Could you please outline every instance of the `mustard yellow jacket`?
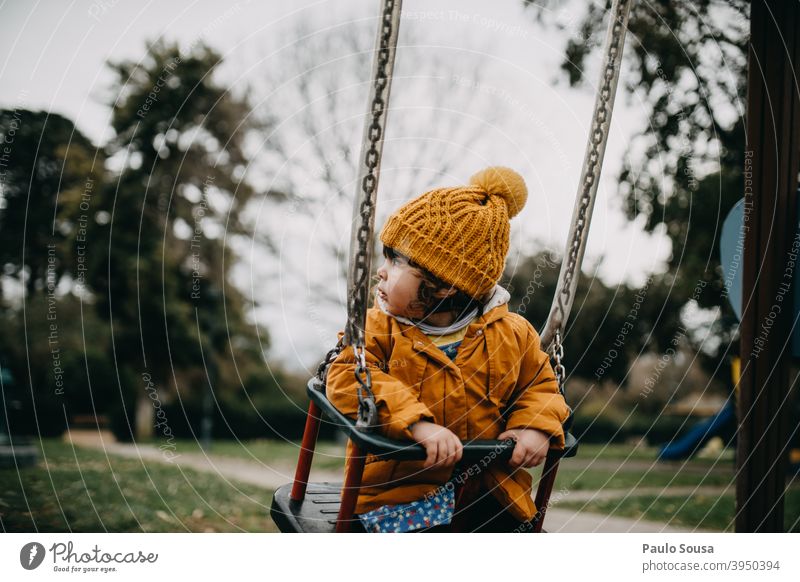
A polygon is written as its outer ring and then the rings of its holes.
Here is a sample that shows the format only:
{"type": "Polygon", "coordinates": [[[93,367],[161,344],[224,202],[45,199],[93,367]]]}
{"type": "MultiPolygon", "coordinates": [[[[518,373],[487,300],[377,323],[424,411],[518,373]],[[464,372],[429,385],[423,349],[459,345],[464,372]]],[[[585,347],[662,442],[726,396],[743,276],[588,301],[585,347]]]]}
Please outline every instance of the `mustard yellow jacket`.
{"type": "MultiPolygon", "coordinates": [[[[403,323],[373,306],[367,313],[366,356],[378,409],[379,431],[391,438],[412,440],[409,425],[422,419],[447,427],[463,441],[494,439],[506,429],[535,428],[550,434],[553,448],[564,448],[563,424],[570,411],[560,393],[548,355],[542,350],[539,335],[528,321],[503,304],[488,311],[469,325],[453,362],[415,326],[403,323]]],[[[448,481],[453,471],[445,468],[423,468],[424,461],[380,460],[368,454],[356,511],[362,513],[386,504],[405,503],[423,498],[429,492],[448,481]]],[[[512,470],[507,462],[485,459],[470,470],[469,475],[481,479],[481,489],[488,491],[520,521],[530,520],[537,512],[531,496],[532,478],[526,469],[512,470]]],[[[326,389],[328,398],[343,414],[354,417],[357,409],[354,351],[348,345],[329,367],[326,389]]],[[[353,454],[352,442],[347,445],[348,464],[353,454]]]]}

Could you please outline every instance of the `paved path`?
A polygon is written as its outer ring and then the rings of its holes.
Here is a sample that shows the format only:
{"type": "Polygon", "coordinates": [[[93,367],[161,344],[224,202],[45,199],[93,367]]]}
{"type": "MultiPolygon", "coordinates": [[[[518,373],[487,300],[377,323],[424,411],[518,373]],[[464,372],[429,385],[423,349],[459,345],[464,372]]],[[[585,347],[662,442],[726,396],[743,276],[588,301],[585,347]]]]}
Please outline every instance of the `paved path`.
{"type": "MultiPolygon", "coordinates": [[[[227,479],[231,479],[269,489],[274,489],[293,480],[295,466],[267,464],[255,461],[201,453],[183,453],[171,458],[155,446],[116,442],[111,434],[105,431],[68,431],[65,438],[77,446],[103,450],[109,454],[151,462],[158,462],[216,474],[227,479]]],[[[674,533],[700,531],[653,522],[563,509],[557,507],[559,499],[574,501],[585,501],[624,498],[631,490],[602,490],[598,491],[573,491],[562,498],[558,498],[558,491],[554,491],[546,518],[544,529],[552,533],[629,532],[649,533],[653,532],[674,533]]],[[[640,488],[635,491],[637,495],[665,495],[720,494],[725,488],[697,487],[678,487],[674,488],[640,488]]],[[[341,482],[342,476],[339,472],[321,471],[312,468],[310,481],[324,481],[341,482]]],[[[609,465],[620,466],[619,462],[610,461],[609,465]]],[[[601,468],[592,464],[592,468],[601,468]]]]}
{"type": "MultiPolygon", "coordinates": [[[[256,461],[203,453],[181,453],[172,457],[155,446],[116,442],[110,433],[93,431],[73,431],[68,432],[66,438],[78,446],[103,450],[109,454],[151,462],[158,462],[215,474],[242,482],[269,489],[275,489],[293,480],[295,469],[294,465],[260,463],[256,461]]],[[[343,476],[339,472],[321,471],[312,467],[310,481],[341,481],[343,476]]]]}
{"type": "Polygon", "coordinates": [[[709,531],[703,530],[673,526],[662,523],[583,512],[552,507],[548,510],[544,524],[544,530],[553,533],[646,533],[679,533],[709,531]]]}
{"type": "Polygon", "coordinates": [[[552,532],[582,533],[587,532],[635,532],[646,533],[661,532],[665,533],[688,532],[706,532],[711,530],[681,527],[655,522],[597,514],[575,508],[565,509],[557,507],[560,501],[573,503],[577,502],[590,503],[595,501],[622,500],[629,497],[649,496],[660,497],[689,497],[697,495],[716,496],[731,494],[735,491],[734,485],[727,487],[700,486],[696,487],[638,487],[634,489],[604,489],[596,491],[572,491],[561,497],[556,489],[551,496],[551,506],[548,510],[545,522],[545,529],[552,532]]]}

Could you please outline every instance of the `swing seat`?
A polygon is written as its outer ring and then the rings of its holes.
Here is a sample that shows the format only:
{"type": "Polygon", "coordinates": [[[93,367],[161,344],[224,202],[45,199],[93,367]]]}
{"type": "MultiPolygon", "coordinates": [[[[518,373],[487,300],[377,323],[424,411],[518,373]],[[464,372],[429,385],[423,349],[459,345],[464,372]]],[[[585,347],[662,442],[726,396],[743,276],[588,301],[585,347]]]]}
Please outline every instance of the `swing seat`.
{"type": "MultiPolygon", "coordinates": [[[[390,439],[379,434],[357,430],[353,420],[339,412],[326,397],[323,384],[316,376],[308,382],[307,392],[311,400],[294,483],[289,483],[278,488],[273,497],[270,513],[280,532],[331,533],[338,531],[349,531],[349,523],[340,523],[337,529],[337,521],[357,521],[348,509],[346,518],[339,520],[342,501],[340,495],[344,483],[329,482],[307,483],[308,474],[322,412],[336,428],[343,431],[364,456],[369,453],[385,459],[408,460],[424,460],[427,456],[424,447],[417,443],[390,439]]],[[[489,456],[494,460],[509,461],[513,452],[514,442],[494,440],[476,440],[463,443],[462,463],[477,462],[489,456]]],[[[573,435],[565,431],[565,449],[550,449],[543,473],[547,472],[548,465],[567,457],[577,455],[578,443],[573,435]]],[[[539,484],[540,490],[546,479],[542,479],[539,484]]]]}
{"type": "Polygon", "coordinates": [[[301,501],[293,501],[290,496],[293,483],[285,484],[275,491],[270,511],[270,515],[280,531],[284,533],[334,533],[341,502],[340,494],[343,483],[318,482],[320,483],[309,483],[305,495],[305,499],[301,501]]]}
{"type": "MultiPolygon", "coordinates": [[[[426,455],[423,447],[417,443],[395,441],[378,435],[356,430],[355,422],[341,414],[326,400],[323,380],[312,378],[307,388],[311,398],[294,483],[279,488],[272,499],[271,516],[282,532],[350,532],[367,453],[386,459],[424,460],[426,455]],[[336,426],[347,434],[353,446],[353,454],[347,465],[344,483],[308,483],[311,463],[323,412],[336,426]]],[[[549,348],[552,342],[560,393],[564,395],[563,382],[566,377],[561,360],[564,354],[561,336],[575,297],[606,146],[618,79],[630,4],[630,0],[614,0],[605,43],[605,53],[590,135],[582,168],[571,226],[553,302],[541,339],[542,345],[549,348]]],[[[360,159],[351,235],[352,254],[348,274],[348,320],[344,336],[348,345],[364,345],[359,331],[364,329],[368,284],[364,274],[370,273],[371,255],[368,248],[372,240],[376,196],[401,9],[401,3],[385,0],[377,34],[372,83],[360,159]]],[[[535,501],[538,512],[532,521],[532,532],[541,532],[560,459],[577,454],[577,440],[568,432],[572,418],[571,414],[564,426],[566,448],[549,450],[539,481],[535,501]]],[[[493,459],[508,460],[513,453],[513,441],[464,441],[462,464],[482,460],[488,453],[493,459]]],[[[359,379],[367,390],[366,402],[375,404],[369,386],[359,379]]],[[[324,379],[324,369],[330,362],[327,356],[318,373],[324,379]]]]}

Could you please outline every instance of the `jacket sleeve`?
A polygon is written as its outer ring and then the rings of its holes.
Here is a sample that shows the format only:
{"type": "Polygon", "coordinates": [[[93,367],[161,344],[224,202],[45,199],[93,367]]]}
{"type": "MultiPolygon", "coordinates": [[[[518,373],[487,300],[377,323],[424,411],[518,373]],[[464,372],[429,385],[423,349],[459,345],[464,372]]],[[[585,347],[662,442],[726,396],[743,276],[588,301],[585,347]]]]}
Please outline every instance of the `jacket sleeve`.
{"type": "Polygon", "coordinates": [[[563,448],[565,443],[563,424],[569,416],[570,410],[559,390],[557,381],[547,353],[542,350],[540,336],[528,322],[528,329],[525,343],[522,347],[520,374],[509,402],[506,429],[521,429],[534,428],[551,435],[551,445],[555,448],[563,448]]]}
{"type": "MultiPolygon", "coordinates": [[[[378,429],[387,437],[400,440],[414,440],[408,427],[414,423],[424,419],[432,422],[436,419],[429,409],[421,402],[413,389],[383,370],[383,364],[386,360],[383,351],[374,339],[374,334],[367,333],[365,351],[367,366],[370,372],[378,415],[378,429]]],[[[327,397],[338,410],[347,416],[355,417],[358,409],[357,387],[358,383],[355,377],[356,360],[352,346],[346,346],[330,366],[327,374],[326,389],[327,397]]],[[[339,338],[344,334],[340,332],[339,338]]]]}

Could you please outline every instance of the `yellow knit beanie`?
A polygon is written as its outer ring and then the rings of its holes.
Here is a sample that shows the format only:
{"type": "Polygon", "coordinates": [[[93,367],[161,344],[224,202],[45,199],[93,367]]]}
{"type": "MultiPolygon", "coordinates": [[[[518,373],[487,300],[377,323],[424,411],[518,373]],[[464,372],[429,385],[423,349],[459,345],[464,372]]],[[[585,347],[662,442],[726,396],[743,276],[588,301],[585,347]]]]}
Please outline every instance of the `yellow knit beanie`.
{"type": "Polygon", "coordinates": [[[521,211],[527,199],[527,189],[523,178],[513,170],[503,167],[490,167],[472,176],[468,186],[437,189],[427,192],[403,206],[390,216],[380,234],[381,242],[405,255],[440,279],[478,300],[492,289],[502,275],[509,246],[509,220],[521,211]]]}

